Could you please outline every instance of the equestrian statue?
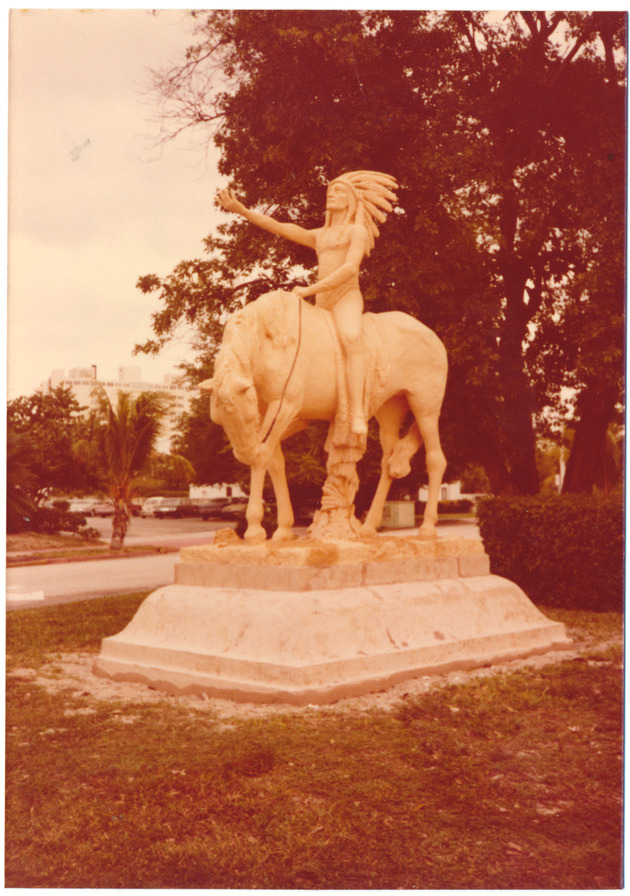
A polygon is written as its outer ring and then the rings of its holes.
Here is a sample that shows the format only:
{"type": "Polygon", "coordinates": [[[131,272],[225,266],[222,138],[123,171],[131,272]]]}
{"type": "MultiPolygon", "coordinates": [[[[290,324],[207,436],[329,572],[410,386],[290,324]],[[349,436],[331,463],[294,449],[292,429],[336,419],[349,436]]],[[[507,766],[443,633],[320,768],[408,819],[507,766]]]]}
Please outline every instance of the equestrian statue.
{"type": "Polygon", "coordinates": [[[264,540],[262,491],[267,470],[270,475],[277,500],[278,524],[273,539],[292,538],[293,513],[285,474],[282,441],[315,420],[329,421],[327,475],[319,510],[309,532],[323,538],[354,539],[377,532],[391,480],[408,475],[411,457],[424,442],[428,477],[428,498],[419,536],[435,537],[439,494],[446,463],[440,444],[438,421],[446,385],[447,361],[445,348],[435,333],[411,316],[400,312],[365,313],[358,277],[362,260],[369,255],[387,212],[392,211],[397,184],[393,177],[369,170],[344,173],[328,184],[324,225],[311,231],[246,208],[229,189],[218,193],[223,209],[239,214],[262,229],[316,250],[319,276],[312,285],[267,293],[233,314],[226,324],[222,344],[216,356],[214,376],[199,386],[211,392],[211,418],[225,429],[236,458],[252,468],[245,541],[254,544],[264,540]],[[359,484],[355,466],[365,451],[368,420],[377,419],[382,450],[381,475],[372,503],[362,526],[354,516],[354,499],[359,484]],[[414,421],[403,437],[400,429],[410,410],[414,421]],[[315,295],[315,305],[306,300],[315,295]]]}

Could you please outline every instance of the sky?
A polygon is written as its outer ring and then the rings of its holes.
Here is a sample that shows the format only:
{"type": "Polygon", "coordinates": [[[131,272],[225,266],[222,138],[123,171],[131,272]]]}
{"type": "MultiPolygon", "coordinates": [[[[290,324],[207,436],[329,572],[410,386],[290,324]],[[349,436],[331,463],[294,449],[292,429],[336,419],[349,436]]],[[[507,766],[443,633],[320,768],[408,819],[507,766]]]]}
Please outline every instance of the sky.
{"type": "Polygon", "coordinates": [[[162,375],[175,372],[176,363],[194,354],[186,339],[156,357],[132,355],[134,345],[151,337],[151,313],[160,309],[156,293],[143,295],[135,285],[139,276],[152,273],[165,277],[181,259],[201,256],[203,240],[224,217],[212,205],[220,181],[216,171],[216,154],[201,152],[198,141],[177,140],[160,149],[155,147],[155,105],[147,98],[148,70],[179,60],[192,40],[183,10],[53,10],[11,10],[9,21],[7,391],[9,399],[34,392],[53,370],[96,365],[99,379],[117,378],[119,366],[139,366],[145,382],[162,382],[162,375]]]}
{"type": "Polygon", "coordinates": [[[168,275],[179,261],[203,254],[202,241],[224,217],[213,205],[213,196],[222,184],[216,171],[217,151],[201,152],[198,140],[179,139],[158,150],[155,146],[155,107],[146,95],[149,68],[160,68],[180,59],[192,39],[183,9],[145,10],[45,9],[11,10],[9,23],[8,196],[7,398],[31,394],[54,370],[96,366],[100,379],[114,379],[120,366],[140,366],[144,382],[161,382],[164,374],[176,372],[177,363],[194,355],[185,337],[156,358],[132,355],[134,345],[151,337],[151,313],[160,309],[157,294],[143,295],[135,284],[142,274],[168,275]]]}

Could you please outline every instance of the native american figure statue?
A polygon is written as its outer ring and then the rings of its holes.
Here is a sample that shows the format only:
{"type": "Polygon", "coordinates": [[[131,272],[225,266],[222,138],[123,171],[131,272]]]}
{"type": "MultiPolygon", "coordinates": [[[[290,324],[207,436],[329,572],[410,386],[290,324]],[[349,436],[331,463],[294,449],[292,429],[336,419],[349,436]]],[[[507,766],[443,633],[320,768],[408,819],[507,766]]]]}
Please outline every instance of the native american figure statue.
{"type": "Polygon", "coordinates": [[[342,409],[349,415],[351,432],[364,436],[368,431],[364,405],[365,359],[361,338],[361,327],[364,304],[359,282],[359,273],[362,260],[370,254],[379,233],[377,224],[386,221],[386,212],[392,211],[397,182],[388,175],[370,171],[344,173],[330,183],[327,192],[325,224],[320,229],[308,230],[293,224],[282,223],[244,207],[230,191],[222,191],[218,196],[225,209],[239,213],[261,228],[314,249],[318,260],[318,277],[315,283],[307,287],[296,287],[293,291],[301,297],[315,296],[315,305],[330,310],[342,351],[348,408],[342,409]]]}
{"type": "MultiPolygon", "coordinates": [[[[283,438],[305,425],[310,418],[331,420],[326,448],[328,477],[323,492],[321,510],[312,527],[313,535],[355,536],[361,528],[354,516],[353,504],[358,485],[356,465],[366,448],[367,421],[387,403],[387,446],[383,441],[383,423],[379,421],[388,470],[379,485],[380,511],[368,514],[369,527],[377,526],[392,476],[403,476],[409,469],[409,459],[425,439],[428,457],[431,442],[434,472],[430,479],[430,491],[435,493],[435,512],[444,463],[437,434],[437,421],[445,388],[447,356],[436,335],[409,316],[394,312],[384,315],[366,315],[358,278],[362,261],[370,254],[381,225],[393,207],[397,185],[394,177],[374,171],[356,171],[340,175],[328,184],[324,226],[311,230],[283,222],[245,207],[229,189],[218,193],[222,208],[239,214],[262,229],[316,250],[319,276],[312,285],[261,297],[266,319],[259,334],[258,365],[265,356],[266,340],[278,351],[294,344],[295,350],[284,379],[267,374],[269,381],[256,396],[259,427],[256,461],[274,477],[273,467],[280,463],[274,453],[283,438]],[[416,410],[403,395],[414,391],[418,377],[413,365],[429,365],[430,394],[417,409],[425,419],[435,421],[435,428],[420,424],[416,410]],[[308,331],[304,325],[305,309],[302,300],[314,295],[317,325],[310,321],[308,331]],[[398,439],[399,428],[410,407],[417,421],[404,439],[398,439]],[[392,417],[392,366],[396,366],[396,409],[392,417]],[[310,406],[304,406],[305,377],[311,380],[308,390],[310,406]],[[384,346],[388,330],[396,345],[384,346]],[[414,337],[429,345],[410,347],[414,337]],[[401,372],[409,377],[409,389],[400,378],[401,372]],[[317,333],[319,348],[310,344],[317,333]],[[296,302],[296,314],[287,306],[296,302]]],[[[221,358],[218,354],[215,378],[201,387],[213,389],[213,416],[228,430],[216,391],[217,380],[226,381],[221,358]]],[[[432,495],[428,501],[425,532],[432,526],[432,495]]],[[[223,345],[234,341],[227,326],[223,345]]],[[[233,316],[236,324],[247,308],[233,316]]],[[[238,449],[228,431],[237,457],[238,449]]],[[[279,523],[279,533],[288,529],[279,523]]]]}

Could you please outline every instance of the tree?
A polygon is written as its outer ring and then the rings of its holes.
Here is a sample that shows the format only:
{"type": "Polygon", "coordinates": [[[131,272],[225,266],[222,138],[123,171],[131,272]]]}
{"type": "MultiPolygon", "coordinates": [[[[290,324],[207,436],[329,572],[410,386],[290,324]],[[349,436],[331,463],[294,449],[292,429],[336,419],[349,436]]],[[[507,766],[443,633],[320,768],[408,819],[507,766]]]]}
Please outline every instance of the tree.
{"type": "MultiPolygon", "coordinates": [[[[498,18],[477,12],[293,11],[194,11],[198,39],[181,64],[154,76],[167,138],[187,127],[204,127],[221,151],[220,171],[248,205],[261,205],[278,217],[313,226],[320,221],[325,182],[343,170],[370,168],[394,174],[401,183],[399,212],[391,217],[361,281],[369,310],[406,310],[435,329],[447,345],[451,370],[443,417],[445,448],[454,468],[481,462],[495,492],[537,492],[536,427],[562,408],[563,389],[592,390],[602,370],[615,407],[623,374],[623,231],[624,186],[625,16],[614,13],[522,12],[498,18]],[[593,350],[581,351],[580,338],[593,350]]],[[[267,290],[295,282],[313,262],[301,247],[270,239],[234,219],[206,241],[207,259],[181,263],[165,281],[150,275],[139,280],[140,289],[159,292],[163,307],[153,318],[154,337],[140,348],[155,352],[180,323],[195,323],[207,365],[227,312],[267,290]]],[[[588,403],[577,401],[578,414],[588,427],[588,403]]],[[[610,419],[611,403],[604,401],[602,413],[610,419]]]]}
{"type": "Polygon", "coordinates": [[[33,503],[37,506],[52,489],[71,492],[93,487],[94,479],[85,465],[78,461],[73,450],[74,443],[85,437],[87,424],[85,415],[86,409],[79,404],[69,388],[60,386],[47,393],[38,391],[27,397],[20,397],[7,403],[7,431],[17,437],[12,443],[13,449],[19,444],[21,457],[28,455],[29,477],[28,493],[33,503]]]}
{"type": "Polygon", "coordinates": [[[147,474],[150,479],[160,483],[160,490],[170,492],[187,490],[190,483],[195,479],[196,475],[194,467],[186,458],[179,454],[166,454],[154,452],[151,457],[147,470],[147,474]]]}
{"type": "Polygon", "coordinates": [[[37,490],[37,477],[34,469],[37,463],[33,444],[24,433],[19,433],[10,425],[7,432],[7,505],[6,509],[7,529],[9,533],[17,532],[29,527],[29,523],[36,509],[34,497],[37,490]]]}
{"type": "Polygon", "coordinates": [[[169,407],[168,398],[159,392],[142,392],[134,399],[126,392],[119,390],[116,407],[113,406],[103,388],[96,390],[97,406],[92,418],[92,432],[90,438],[81,442],[77,447],[77,452],[107,484],[114,504],[111,550],[121,550],[131,518],[131,504],[139,477],[149,464],[160,430],[161,421],[169,407]]]}

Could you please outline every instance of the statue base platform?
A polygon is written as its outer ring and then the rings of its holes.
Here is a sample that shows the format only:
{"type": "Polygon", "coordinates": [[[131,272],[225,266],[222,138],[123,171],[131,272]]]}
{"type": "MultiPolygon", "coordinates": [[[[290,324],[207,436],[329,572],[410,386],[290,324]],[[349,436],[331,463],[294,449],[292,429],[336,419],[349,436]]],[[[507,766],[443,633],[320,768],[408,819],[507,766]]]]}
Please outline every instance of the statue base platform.
{"type": "Polygon", "coordinates": [[[100,654],[93,667],[96,674],[117,680],[137,681],[172,694],[201,694],[255,703],[322,704],[379,690],[406,679],[461,668],[470,668],[539,653],[570,644],[562,624],[549,621],[514,583],[489,573],[489,562],[480,540],[466,539],[393,537],[329,543],[306,539],[253,546],[225,543],[181,550],[174,583],[150,594],[123,632],[103,640],[100,654]]]}

